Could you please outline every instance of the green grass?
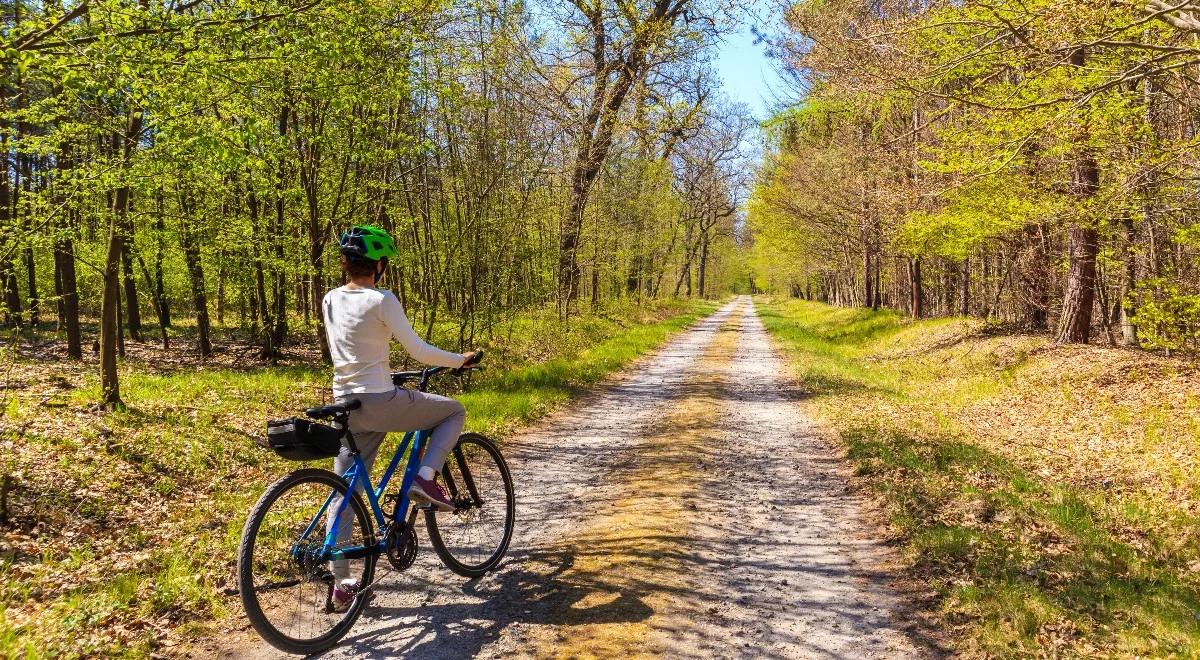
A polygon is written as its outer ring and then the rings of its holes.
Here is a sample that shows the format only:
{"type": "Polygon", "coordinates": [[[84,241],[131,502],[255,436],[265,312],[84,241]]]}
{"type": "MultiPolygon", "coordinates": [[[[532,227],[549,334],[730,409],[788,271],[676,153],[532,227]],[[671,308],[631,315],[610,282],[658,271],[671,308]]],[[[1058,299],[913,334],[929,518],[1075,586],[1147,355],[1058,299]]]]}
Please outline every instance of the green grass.
{"type": "MultiPolygon", "coordinates": [[[[305,365],[217,367],[123,363],[121,374],[125,411],[106,413],[93,409],[100,391],[91,368],[73,364],[22,362],[13,367],[25,387],[21,395],[7,398],[0,441],[0,474],[13,475],[18,485],[10,497],[11,522],[0,534],[0,657],[87,656],[145,657],[159,648],[165,639],[179,640],[207,633],[238,606],[222,591],[231,584],[236,546],[245,514],[268,482],[296,466],[257,448],[253,442],[268,418],[290,415],[313,403],[328,400],[329,370],[305,365]]],[[[548,316],[519,319],[489,343],[488,371],[475,378],[467,392],[453,392],[468,408],[468,427],[502,437],[599,381],[715,309],[715,303],[695,302],[574,319],[567,326],[548,316]]]]}
{"type": "MultiPolygon", "coordinates": [[[[1168,416],[1154,404],[1102,407],[1091,397],[1095,379],[1105,381],[1111,360],[1139,359],[1096,349],[1051,349],[1042,337],[994,337],[977,323],[951,319],[911,322],[891,312],[839,309],[813,303],[769,301],[759,307],[766,327],[785,349],[809,394],[803,405],[839,435],[858,476],[884,498],[915,574],[939,592],[942,621],[960,651],[994,657],[1057,656],[1151,657],[1200,655],[1200,551],[1195,532],[1200,522],[1190,508],[1167,501],[1177,477],[1165,473],[1159,483],[1145,480],[1145,471],[1169,472],[1140,452],[1114,443],[1112,465],[1125,464],[1143,480],[1108,485],[1079,466],[1087,456],[1055,449],[1074,425],[1116,429],[1137,419],[1142,428],[1162,430],[1168,416]],[[1025,445],[990,430],[991,419],[977,413],[996,404],[1026,408],[1012,412],[1016,420],[1029,420],[1031,427],[1016,434],[1025,445]],[[1076,359],[1097,368],[1073,376],[1060,366],[1076,359]],[[1088,400],[1070,416],[1058,414],[1074,399],[1088,400]],[[1058,374],[1051,384],[1041,378],[1046,371],[1058,374]]],[[[1175,451],[1197,454],[1197,437],[1175,435],[1175,451]]],[[[1194,401],[1183,395],[1174,416],[1194,416],[1194,401]]],[[[1129,388],[1142,387],[1140,380],[1129,378],[1129,388]]]]}

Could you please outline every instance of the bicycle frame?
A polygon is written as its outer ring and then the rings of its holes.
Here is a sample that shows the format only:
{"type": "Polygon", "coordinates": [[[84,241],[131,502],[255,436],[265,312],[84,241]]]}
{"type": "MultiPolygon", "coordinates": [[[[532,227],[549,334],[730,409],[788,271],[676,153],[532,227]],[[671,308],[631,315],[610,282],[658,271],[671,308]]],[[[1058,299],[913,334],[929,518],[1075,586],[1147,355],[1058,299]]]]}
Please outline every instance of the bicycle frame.
{"type": "MultiPolygon", "coordinates": [[[[366,467],[358,453],[353,453],[353,464],[342,476],[347,481],[350,494],[361,486],[366,495],[378,529],[382,531],[387,527],[386,515],[381,508],[380,501],[406,450],[411,447],[395,509],[397,520],[400,512],[409,511],[409,489],[419,470],[421,451],[429,437],[430,431],[406,432],[392,458],[377,487],[373,487],[366,467]]],[[[350,497],[344,497],[338,506],[333,524],[327,530],[320,556],[322,561],[332,561],[354,559],[383,553],[386,549],[387,534],[382,534],[374,546],[353,546],[345,548],[335,548],[342,517],[350,501],[350,497]]],[[[297,546],[306,539],[322,522],[337,493],[332,492],[298,540],[297,546]]],[[[346,432],[351,439],[350,446],[355,446],[348,428],[346,432]]]]}
{"type": "MultiPolygon", "coordinates": [[[[411,447],[395,509],[394,520],[398,521],[400,513],[410,511],[409,489],[419,470],[421,451],[431,434],[429,430],[406,432],[377,487],[372,486],[367,469],[361,458],[348,425],[348,418],[343,418],[346,446],[352,450],[353,464],[342,476],[347,481],[350,494],[361,486],[366,495],[378,529],[382,532],[387,526],[386,516],[380,505],[380,501],[406,450],[411,447]]],[[[333,523],[327,530],[319,558],[322,562],[360,558],[385,553],[388,536],[386,533],[380,535],[380,540],[372,546],[354,546],[346,548],[335,548],[341,519],[350,500],[347,496],[339,503],[333,523]]],[[[392,374],[393,384],[403,386],[403,379],[419,379],[417,390],[424,392],[431,376],[448,371],[448,367],[434,367],[415,372],[401,372],[392,374]]],[[[294,558],[302,554],[301,545],[321,523],[336,494],[332,492],[294,545],[292,551],[294,558]]],[[[457,445],[453,450],[460,463],[472,502],[477,506],[483,505],[457,445]]],[[[445,474],[452,495],[457,496],[457,489],[450,476],[445,474]]]]}

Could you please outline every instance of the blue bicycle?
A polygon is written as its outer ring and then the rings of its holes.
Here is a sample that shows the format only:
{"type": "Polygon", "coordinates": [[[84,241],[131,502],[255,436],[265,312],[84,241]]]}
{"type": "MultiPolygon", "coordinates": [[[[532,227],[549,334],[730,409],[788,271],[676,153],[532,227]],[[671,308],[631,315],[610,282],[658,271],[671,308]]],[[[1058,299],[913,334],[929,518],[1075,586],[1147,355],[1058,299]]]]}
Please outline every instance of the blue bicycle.
{"type": "MultiPolygon", "coordinates": [[[[329,648],[345,635],[365,608],[378,581],[375,574],[377,558],[384,555],[395,571],[410,568],[419,550],[415,526],[418,511],[423,509],[429,540],[443,563],[460,576],[477,577],[496,567],[506,551],[513,531],[515,503],[512,480],[505,461],[493,441],[476,433],[463,433],[440,475],[456,507],[453,512],[442,513],[410,503],[408,493],[430,432],[406,432],[377,486],[373,486],[348,426],[349,414],[361,404],[356,401],[307,409],[308,419],[298,417],[269,423],[267,440],[261,443],[290,460],[332,459],[345,446],[354,457],[354,465],[341,476],[329,470],[308,468],[293,471],[268,487],[253,509],[243,529],[238,556],[239,594],[250,622],[267,643],[287,653],[310,654],[329,648]],[[399,492],[384,495],[391,480],[404,458],[408,457],[399,492]],[[349,588],[354,595],[348,606],[334,601],[334,587],[349,588]],[[332,426],[310,420],[332,421],[332,426]]],[[[425,391],[431,377],[447,371],[462,372],[439,367],[391,374],[398,388],[416,381],[418,390],[425,391]]]]}

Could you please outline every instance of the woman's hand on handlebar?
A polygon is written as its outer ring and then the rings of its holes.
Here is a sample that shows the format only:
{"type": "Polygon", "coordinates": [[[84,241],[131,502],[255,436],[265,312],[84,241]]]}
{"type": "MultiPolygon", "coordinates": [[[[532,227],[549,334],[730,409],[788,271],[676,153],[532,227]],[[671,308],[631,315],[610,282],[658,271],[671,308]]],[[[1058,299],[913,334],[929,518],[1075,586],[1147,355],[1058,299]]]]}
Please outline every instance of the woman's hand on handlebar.
{"type": "Polygon", "coordinates": [[[484,353],[482,349],[477,349],[464,354],[463,355],[464,360],[461,368],[468,368],[477,365],[482,360],[484,353]]]}

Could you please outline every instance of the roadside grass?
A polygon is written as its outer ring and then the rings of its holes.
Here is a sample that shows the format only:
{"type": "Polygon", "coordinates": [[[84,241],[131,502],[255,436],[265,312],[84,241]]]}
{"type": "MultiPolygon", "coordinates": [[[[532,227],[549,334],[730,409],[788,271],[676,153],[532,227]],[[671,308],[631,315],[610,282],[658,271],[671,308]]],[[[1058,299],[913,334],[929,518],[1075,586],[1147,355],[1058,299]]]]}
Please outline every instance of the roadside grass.
{"type": "Polygon", "coordinates": [[[884,499],[914,572],[940,594],[941,616],[964,654],[998,657],[1041,656],[1159,657],[1200,655],[1200,511],[1196,489],[1200,474],[1199,381],[1194,365],[1133,351],[1094,347],[1055,347],[1043,336],[1005,334],[976,320],[941,319],[912,322],[894,313],[835,308],[814,303],[771,300],[758,304],[763,323],[785,350],[808,396],[801,404],[838,435],[859,478],[884,499]]]}
{"type": "MultiPolygon", "coordinates": [[[[236,546],[245,514],[268,482],[297,466],[258,449],[253,442],[268,418],[290,415],[328,398],[329,371],[302,358],[276,366],[232,360],[214,365],[193,360],[123,361],[120,371],[127,411],[101,412],[92,405],[100,396],[94,365],[20,358],[8,369],[8,387],[0,398],[0,475],[10,482],[5,520],[0,526],[0,657],[134,657],[181,652],[187,640],[213,633],[239,605],[223,591],[233,584],[236,546]]],[[[716,303],[695,301],[574,319],[568,328],[551,317],[521,319],[506,333],[487,343],[489,370],[473,377],[468,391],[460,392],[452,378],[438,385],[468,406],[468,427],[503,437],[625,365],[716,308],[716,303]]]]}

